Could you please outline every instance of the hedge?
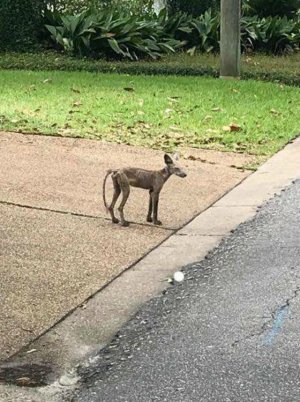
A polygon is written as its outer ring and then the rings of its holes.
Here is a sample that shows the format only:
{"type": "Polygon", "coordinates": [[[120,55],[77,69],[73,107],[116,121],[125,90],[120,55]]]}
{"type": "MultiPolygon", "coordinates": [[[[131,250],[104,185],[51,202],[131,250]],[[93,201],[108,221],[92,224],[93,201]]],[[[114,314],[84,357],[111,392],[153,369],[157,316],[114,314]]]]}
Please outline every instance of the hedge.
{"type": "MultiPolygon", "coordinates": [[[[0,54],[0,69],[23,70],[50,71],[54,70],[67,71],[86,71],[95,73],[99,72],[106,73],[115,73],[137,75],[166,75],[189,76],[206,76],[219,77],[219,69],[216,61],[204,58],[202,64],[190,64],[181,60],[179,55],[178,60],[172,61],[163,59],[155,62],[144,61],[136,62],[119,62],[95,61],[88,59],[81,59],[70,57],[56,53],[51,52],[47,53],[4,53],[0,54]]],[[[287,71],[268,71],[267,66],[264,70],[261,66],[256,67],[254,62],[254,67],[245,65],[242,69],[242,78],[282,83],[288,85],[300,87],[300,74],[291,70],[287,71]]]]}
{"type": "Polygon", "coordinates": [[[41,11],[44,5],[44,0],[0,0],[0,50],[25,50],[32,49],[38,46],[38,33],[42,26],[41,15],[41,11]]]}

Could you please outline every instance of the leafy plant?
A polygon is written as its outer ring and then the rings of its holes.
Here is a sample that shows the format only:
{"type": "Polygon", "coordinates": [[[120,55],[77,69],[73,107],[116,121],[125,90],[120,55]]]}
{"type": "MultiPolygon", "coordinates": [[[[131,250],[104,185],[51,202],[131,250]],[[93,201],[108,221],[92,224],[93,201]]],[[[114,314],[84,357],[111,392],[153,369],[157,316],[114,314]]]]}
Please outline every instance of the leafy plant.
{"type": "Polygon", "coordinates": [[[275,54],[290,52],[299,48],[300,42],[300,23],[296,21],[288,19],[287,17],[271,17],[260,19],[257,17],[246,17],[242,19],[242,43],[244,48],[251,48],[256,51],[262,51],[275,54]]]}
{"type": "Polygon", "coordinates": [[[78,15],[56,15],[57,21],[61,24],[56,26],[46,24],[46,27],[51,34],[51,38],[66,51],[70,53],[76,52],[80,55],[84,55],[90,47],[91,34],[97,33],[94,28],[95,19],[93,15],[88,15],[86,11],[78,15]]]}
{"type": "Polygon", "coordinates": [[[200,51],[208,53],[212,51],[216,51],[219,49],[220,29],[220,20],[219,15],[213,16],[211,10],[208,10],[202,15],[197,19],[195,19],[190,23],[196,33],[196,41],[193,43],[200,51]]]}
{"type": "MultiPolygon", "coordinates": [[[[54,12],[44,14],[47,21],[46,27],[52,39],[56,46],[71,54],[83,56],[102,57],[119,59],[126,58],[133,60],[137,60],[144,57],[158,58],[164,53],[174,53],[177,49],[183,48],[193,55],[196,50],[204,53],[219,52],[220,28],[220,14],[214,15],[211,10],[207,10],[204,14],[196,18],[184,13],[169,15],[166,10],[162,10],[158,16],[151,14],[140,16],[120,13],[116,11],[107,9],[96,12],[88,10],[76,15],[71,15],[54,12]]],[[[299,48],[300,42],[300,21],[277,16],[264,18],[244,16],[241,22],[241,40],[243,49],[277,54],[291,52],[299,48]]]]}
{"type": "Polygon", "coordinates": [[[165,32],[164,28],[160,23],[160,19],[149,16],[148,15],[141,17],[130,15],[125,15],[112,10],[103,10],[99,12],[86,11],[77,15],[57,15],[57,23],[53,25],[46,24],[46,27],[51,34],[51,38],[55,43],[66,51],[74,54],[85,55],[90,55],[95,57],[104,56],[111,57],[128,58],[134,60],[147,56],[153,58],[158,58],[162,53],[173,52],[178,48],[182,46],[181,42],[165,32]]]}

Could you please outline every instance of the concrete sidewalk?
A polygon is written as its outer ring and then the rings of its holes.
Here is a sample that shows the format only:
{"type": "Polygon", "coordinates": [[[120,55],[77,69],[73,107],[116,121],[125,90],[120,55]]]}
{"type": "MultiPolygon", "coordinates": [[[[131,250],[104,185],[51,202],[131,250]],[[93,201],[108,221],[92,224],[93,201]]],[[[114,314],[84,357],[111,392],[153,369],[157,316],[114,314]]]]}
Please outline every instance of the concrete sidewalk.
{"type": "Polygon", "coordinates": [[[134,223],[128,229],[110,223],[102,205],[102,180],[107,169],[131,165],[154,169],[163,167],[163,152],[85,140],[35,136],[0,132],[0,270],[1,274],[0,293],[1,300],[0,311],[0,360],[4,360],[53,325],[66,314],[119,275],[123,271],[231,189],[251,172],[233,168],[253,161],[251,157],[242,155],[209,151],[184,150],[187,157],[191,154],[191,159],[183,159],[181,163],[189,174],[184,180],[173,176],[163,189],[160,202],[160,218],[164,223],[163,227],[155,227],[145,223],[148,199],[148,193],[134,188],[126,206],[126,217],[134,223]]]}

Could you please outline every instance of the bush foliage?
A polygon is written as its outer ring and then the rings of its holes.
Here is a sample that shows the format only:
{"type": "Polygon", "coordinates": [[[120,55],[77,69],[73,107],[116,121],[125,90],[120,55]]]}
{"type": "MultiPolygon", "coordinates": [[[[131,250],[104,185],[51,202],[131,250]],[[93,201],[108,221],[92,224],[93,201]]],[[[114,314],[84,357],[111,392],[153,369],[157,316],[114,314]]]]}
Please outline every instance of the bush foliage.
{"type": "Polygon", "coordinates": [[[183,12],[193,16],[197,17],[205,13],[209,9],[212,9],[214,15],[219,8],[220,0],[200,0],[202,1],[196,0],[167,0],[167,6],[172,15],[173,14],[179,12],[183,12]]]}
{"type": "Polygon", "coordinates": [[[48,13],[48,18],[53,24],[46,24],[46,27],[51,34],[51,38],[59,47],[72,54],[97,57],[120,58],[128,58],[132,60],[137,60],[144,56],[155,58],[159,57],[162,53],[173,52],[184,44],[170,34],[166,28],[168,24],[165,13],[161,13],[158,17],[145,15],[143,18],[132,15],[125,15],[112,10],[95,12],[88,10],[76,15],[64,15],[57,13],[48,13]]]}
{"type": "Polygon", "coordinates": [[[48,9],[55,11],[70,13],[80,13],[89,9],[99,10],[108,8],[122,10],[122,12],[130,13],[137,14],[135,13],[141,14],[146,13],[151,11],[153,7],[153,0],[88,0],[46,0],[48,9]]]}
{"type": "Polygon", "coordinates": [[[21,0],[0,0],[0,49],[5,50],[11,49],[16,50],[24,50],[38,46],[38,35],[42,25],[41,13],[44,6],[43,0],[29,0],[25,1],[21,0]]]}
{"type": "MultiPolygon", "coordinates": [[[[220,28],[220,16],[218,12],[215,16],[210,9],[203,14],[195,18],[188,14],[178,13],[169,16],[165,9],[158,15],[149,15],[139,16],[120,14],[116,11],[104,10],[99,12],[87,11],[77,15],[70,15],[55,13],[48,13],[48,22],[46,26],[51,35],[52,41],[60,48],[74,55],[113,58],[119,59],[124,58],[135,60],[145,57],[157,58],[167,52],[173,52],[182,47],[192,55],[196,51],[207,52],[219,52],[220,28]]],[[[299,48],[300,40],[300,21],[277,16],[264,18],[246,16],[241,19],[241,38],[243,51],[262,51],[267,53],[280,54],[291,52],[299,48]]]]}
{"type": "Polygon", "coordinates": [[[278,16],[291,18],[295,16],[297,12],[300,8],[300,0],[244,0],[244,6],[247,14],[251,15],[255,15],[261,18],[265,17],[274,16],[278,16]]]}
{"type": "MultiPolygon", "coordinates": [[[[101,57],[117,59],[127,58],[133,60],[147,57],[156,58],[167,52],[174,52],[183,47],[192,55],[195,51],[208,52],[219,52],[220,30],[219,0],[168,0],[169,11],[164,10],[157,16],[153,11],[154,0],[111,0],[26,0],[0,0],[0,50],[26,50],[41,46],[42,41],[47,41],[50,46],[78,56],[101,57]]],[[[241,43],[244,51],[259,51],[276,54],[291,52],[300,48],[300,19],[292,18],[300,6],[300,0],[243,0],[244,9],[241,25],[241,43]]]]}

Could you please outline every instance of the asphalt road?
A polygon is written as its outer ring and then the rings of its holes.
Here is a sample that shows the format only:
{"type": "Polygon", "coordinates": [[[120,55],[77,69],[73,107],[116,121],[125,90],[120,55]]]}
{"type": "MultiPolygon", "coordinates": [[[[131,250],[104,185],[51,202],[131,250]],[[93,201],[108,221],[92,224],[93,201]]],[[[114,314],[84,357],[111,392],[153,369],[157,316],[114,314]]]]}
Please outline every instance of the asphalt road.
{"type": "Polygon", "coordinates": [[[143,307],[135,318],[130,321],[88,367],[81,369],[82,383],[73,400],[82,402],[111,402],[126,401],[130,402],[171,401],[274,401],[287,402],[300,400],[300,350],[299,346],[300,316],[300,182],[298,181],[260,210],[254,219],[242,225],[203,261],[184,268],[186,279],[143,307]]]}

